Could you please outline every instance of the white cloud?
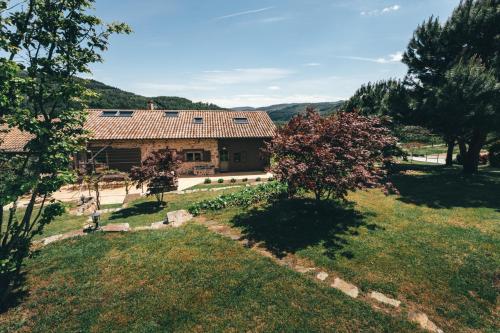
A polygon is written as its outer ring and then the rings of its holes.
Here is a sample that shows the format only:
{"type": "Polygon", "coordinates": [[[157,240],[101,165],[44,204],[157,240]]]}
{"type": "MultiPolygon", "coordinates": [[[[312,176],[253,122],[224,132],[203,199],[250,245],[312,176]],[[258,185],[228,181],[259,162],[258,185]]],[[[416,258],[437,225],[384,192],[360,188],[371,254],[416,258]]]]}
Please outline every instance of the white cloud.
{"type": "Polygon", "coordinates": [[[275,91],[280,90],[281,90],[281,87],[277,86],[269,86],[268,89],[269,90],[275,91]]]}
{"type": "Polygon", "coordinates": [[[275,7],[266,7],[262,8],[244,11],[233,13],[226,15],[220,16],[213,19],[214,20],[221,20],[236,17],[240,16],[253,14],[262,12],[267,11],[274,8],[275,7]]]}
{"type": "Polygon", "coordinates": [[[217,70],[205,71],[203,75],[199,79],[211,83],[224,85],[246,83],[256,83],[281,79],[287,77],[293,73],[292,71],[280,68],[240,68],[226,71],[222,70],[217,70]]]}
{"type": "Polygon", "coordinates": [[[260,20],[260,22],[265,23],[271,23],[283,21],[287,20],[289,18],[282,16],[277,16],[275,17],[271,17],[265,18],[260,20]]]}
{"type": "Polygon", "coordinates": [[[133,85],[132,89],[139,94],[147,96],[173,95],[178,94],[183,94],[195,92],[213,91],[217,89],[213,86],[207,85],[202,85],[195,83],[178,84],[176,83],[152,83],[140,82],[133,85]]]}
{"type": "Polygon", "coordinates": [[[392,12],[398,11],[401,7],[401,6],[396,4],[391,6],[380,9],[378,9],[367,11],[363,11],[359,13],[363,16],[377,16],[385,14],[392,12]]]}
{"type": "Polygon", "coordinates": [[[396,63],[401,62],[403,56],[402,52],[399,51],[393,54],[390,54],[386,57],[376,58],[372,58],[353,56],[337,56],[337,58],[347,59],[372,62],[381,64],[396,63]]]}
{"type": "Polygon", "coordinates": [[[314,67],[321,66],[321,64],[316,62],[312,62],[304,64],[304,66],[310,67],[314,67]]]}

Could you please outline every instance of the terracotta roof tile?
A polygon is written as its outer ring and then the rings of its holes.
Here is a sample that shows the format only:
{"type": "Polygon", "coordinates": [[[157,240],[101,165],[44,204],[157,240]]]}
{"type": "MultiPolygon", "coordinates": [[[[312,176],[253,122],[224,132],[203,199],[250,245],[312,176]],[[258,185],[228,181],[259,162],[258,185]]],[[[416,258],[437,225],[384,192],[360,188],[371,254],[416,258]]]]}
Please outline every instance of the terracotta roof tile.
{"type": "MultiPolygon", "coordinates": [[[[241,111],[195,110],[125,110],[134,112],[131,117],[109,117],[103,116],[103,111],[118,111],[116,110],[88,109],[89,117],[84,127],[91,132],[91,140],[118,140],[194,138],[198,139],[207,138],[269,138],[274,135],[276,128],[272,121],[266,113],[261,111],[241,111]],[[165,117],[165,111],[178,112],[178,117],[165,117]],[[247,118],[249,123],[235,123],[233,118],[247,118]],[[203,124],[194,123],[193,118],[203,118],[203,124]]],[[[30,136],[16,129],[11,129],[6,133],[0,132],[0,149],[6,151],[22,151],[30,136]]]]}
{"type": "Polygon", "coordinates": [[[19,152],[24,150],[24,147],[29,140],[31,135],[21,131],[16,128],[10,128],[10,129],[5,126],[0,126],[0,150],[10,152],[19,152]]]}
{"type": "Polygon", "coordinates": [[[97,140],[122,139],[161,139],[184,138],[260,138],[273,137],[275,126],[267,113],[259,111],[249,111],[245,112],[235,111],[206,111],[178,110],[178,117],[166,117],[165,112],[170,110],[133,110],[133,117],[103,117],[102,112],[110,110],[89,110],[89,118],[85,127],[94,134],[92,138],[97,140]],[[248,118],[248,124],[236,124],[232,118],[248,118]],[[203,118],[203,124],[194,123],[193,118],[203,118]]]}

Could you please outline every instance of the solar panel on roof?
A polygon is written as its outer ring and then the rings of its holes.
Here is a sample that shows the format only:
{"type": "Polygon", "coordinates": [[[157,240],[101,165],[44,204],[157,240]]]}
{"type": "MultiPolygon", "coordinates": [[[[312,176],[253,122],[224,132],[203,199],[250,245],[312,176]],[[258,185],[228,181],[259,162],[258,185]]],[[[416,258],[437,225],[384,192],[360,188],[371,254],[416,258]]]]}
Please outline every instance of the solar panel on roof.
{"type": "Polygon", "coordinates": [[[233,122],[236,124],[247,124],[249,123],[248,118],[244,117],[235,117],[237,118],[233,118],[233,122]]]}
{"type": "Polygon", "coordinates": [[[101,115],[101,116],[106,117],[132,117],[133,115],[133,111],[119,110],[113,110],[111,111],[103,111],[101,115]]]}
{"type": "Polygon", "coordinates": [[[166,117],[169,118],[176,118],[178,117],[179,113],[178,111],[166,111],[165,114],[166,117]]]}

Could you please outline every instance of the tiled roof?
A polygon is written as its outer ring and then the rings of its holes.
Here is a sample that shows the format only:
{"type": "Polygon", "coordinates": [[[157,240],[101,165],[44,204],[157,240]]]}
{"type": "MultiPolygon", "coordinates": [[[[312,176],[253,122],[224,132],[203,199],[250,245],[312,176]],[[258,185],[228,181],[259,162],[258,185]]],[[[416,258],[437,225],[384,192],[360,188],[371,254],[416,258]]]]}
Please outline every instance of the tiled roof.
{"type": "Polygon", "coordinates": [[[178,113],[178,117],[165,117],[166,110],[133,110],[133,117],[103,117],[102,112],[107,110],[93,110],[89,110],[89,118],[85,127],[92,133],[92,138],[96,140],[131,139],[162,139],[185,138],[265,138],[274,136],[275,126],[266,112],[254,111],[241,112],[237,111],[197,111],[189,110],[169,111],[178,113]],[[248,124],[236,124],[232,118],[248,118],[248,124]],[[193,123],[193,118],[203,118],[203,124],[193,123]]]}
{"type": "Polygon", "coordinates": [[[10,152],[19,152],[24,150],[24,147],[30,138],[30,135],[25,132],[23,132],[16,128],[9,129],[5,126],[0,126],[0,150],[10,152]]]}
{"type": "MultiPolygon", "coordinates": [[[[90,109],[88,119],[84,128],[91,132],[91,140],[125,140],[148,139],[168,139],[193,138],[197,139],[208,138],[269,138],[273,136],[276,128],[266,112],[256,111],[182,110],[126,110],[133,111],[132,117],[109,117],[103,116],[103,111],[118,111],[112,110],[90,109]],[[235,123],[233,118],[247,118],[249,123],[235,123]],[[166,117],[164,112],[178,112],[178,117],[166,117]],[[193,118],[203,118],[203,123],[199,124],[193,122],[193,118]]],[[[29,136],[16,129],[12,129],[7,133],[0,133],[0,149],[7,151],[21,151],[29,138],[29,136]]]]}

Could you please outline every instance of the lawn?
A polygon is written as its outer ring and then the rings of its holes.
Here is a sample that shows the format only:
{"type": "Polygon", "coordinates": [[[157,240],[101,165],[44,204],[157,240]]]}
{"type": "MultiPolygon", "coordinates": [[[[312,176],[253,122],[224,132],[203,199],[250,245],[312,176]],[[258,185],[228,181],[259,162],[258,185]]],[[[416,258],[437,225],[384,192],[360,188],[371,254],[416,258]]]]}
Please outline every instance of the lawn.
{"type": "MultiPolygon", "coordinates": [[[[167,205],[163,206],[158,206],[154,197],[145,197],[130,203],[128,207],[116,212],[102,214],[101,226],[110,223],[129,223],[131,227],[142,226],[147,226],[154,222],[162,221],[165,217],[167,212],[180,209],[185,209],[193,202],[207,198],[211,198],[224,193],[229,193],[237,189],[229,189],[216,192],[212,192],[181,194],[166,194],[164,199],[167,205]]],[[[34,239],[39,239],[45,237],[81,229],[87,224],[88,216],[79,216],[73,215],[68,212],[72,205],[67,203],[67,212],[53,221],[45,227],[43,235],[37,235],[34,239]]],[[[22,214],[24,213],[24,209],[18,209],[18,218],[22,218],[22,214]]],[[[117,208],[117,205],[105,205],[101,208],[117,208]]],[[[6,217],[8,212],[4,211],[6,217]]]]}
{"type": "Polygon", "coordinates": [[[47,246],[27,262],[26,284],[29,290],[19,305],[0,315],[0,332],[28,331],[37,332],[149,332],[165,331],[186,332],[333,332],[418,332],[417,328],[399,316],[391,317],[373,310],[362,302],[353,300],[331,288],[322,286],[230,240],[210,232],[203,226],[192,224],[182,228],[121,234],[95,234],[79,239],[67,240],[47,246]]]}
{"type": "MultiPolygon", "coordinates": [[[[28,261],[26,272],[28,295],[8,312],[0,316],[0,326],[9,331],[17,327],[21,330],[45,331],[54,325],[60,331],[157,331],[342,331],[392,332],[417,331],[403,319],[386,317],[357,301],[315,283],[197,225],[189,225],[185,228],[162,231],[108,235],[96,235],[49,245],[28,261]]],[[[286,200],[269,205],[263,204],[246,209],[232,207],[205,216],[240,229],[247,238],[261,242],[278,257],[293,253],[337,274],[367,291],[381,291],[423,311],[445,332],[499,332],[497,303],[500,287],[500,171],[481,167],[481,175],[463,179],[459,169],[421,164],[402,164],[393,180],[400,194],[386,196],[378,190],[358,191],[349,195],[350,204],[341,204],[330,201],[318,205],[309,198],[286,200]]],[[[103,215],[103,223],[128,223],[132,226],[141,226],[162,220],[167,211],[186,208],[193,202],[240,190],[234,188],[217,192],[197,192],[183,195],[168,194],[166,207],[158,207],[152,198],[141,198],[122,211],[103,215]]],[[[65,215],[48,226],[46,235],[72,230],[86,218],[65,215]]]]}
{"type": "Polygon", "coordinates": [[[438,326],[449,332],[470,331],[495,332],[499,330],[497,303],[500,289],[500,173],[483,171],[481,175],[470,178],[461,178],[459,170],[421,165],[403,165],[401,174],[393,178],[400,195],[386,196],[378,190],[360,191],[349,195],[350,205],[340,205],[329,201],[318,207],[313,200],[303,199],[284,201],[270,205],[264,205],[245,210],[234,208],[208,214],[209,218],[225,222],[240,228],[248,238],[265,243],[278,257],[290,253],[312,260],[318,265],[337,273],[368,291],[374,289],[379,290],[416,305],[430,316],[438,326]]]}
{"type": "MultiPolygon", "coordinates": [[[[447,151],[447,145],[443,144],[437,144],[439,145],[429,146],[415,147],[411,147],[403,145],[404,150],[408,152],[407,153],[420,156],[429,155],[434,155],[441,154],[446,155],[447,151]]],[[[459,149],[457,144],[454,148],[454,154],[459,154],[459,149]]]]}

